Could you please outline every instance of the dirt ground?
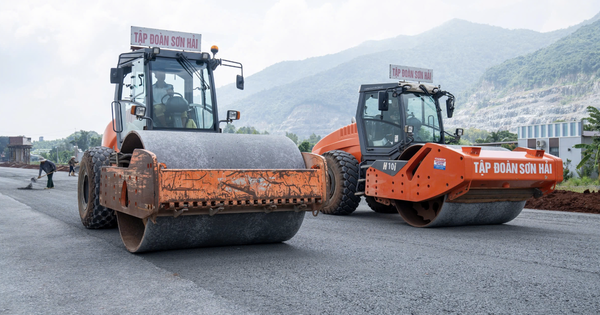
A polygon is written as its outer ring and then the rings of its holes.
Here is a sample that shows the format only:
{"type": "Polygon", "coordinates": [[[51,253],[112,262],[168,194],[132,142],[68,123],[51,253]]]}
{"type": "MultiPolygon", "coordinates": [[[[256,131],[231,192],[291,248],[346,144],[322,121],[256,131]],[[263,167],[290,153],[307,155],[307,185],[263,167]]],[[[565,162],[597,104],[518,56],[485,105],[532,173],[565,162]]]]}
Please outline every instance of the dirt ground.
{"type": "MultiPolygon", "coordinates": [[[[600,191],[596,192],[587,190],[582,193],[561,190],[557,190],[546,196],[536,199],[532,197],[527,202],[524,208],[546,210],[552,210],[574,212],[591,213],[600,214],[600,191]]],[[[5,162],[0,164],[0,167],[11,167],[33,169],[38,169],[39,165],[31,165],[5,162]]],[[[57,167],[58,171],[68,172],[69,167],[64,165],[58,165],[57,167]]]]}
{"type": "Polygon", "coordinates": [[[537,199],[531,197],[527,202],[524,208],[563,211],[589,213],[600,214],[600,191],[597,192],[586,190],[582,193],[561,190],[557,190],[546,196],[541,197],[537,199]]]}

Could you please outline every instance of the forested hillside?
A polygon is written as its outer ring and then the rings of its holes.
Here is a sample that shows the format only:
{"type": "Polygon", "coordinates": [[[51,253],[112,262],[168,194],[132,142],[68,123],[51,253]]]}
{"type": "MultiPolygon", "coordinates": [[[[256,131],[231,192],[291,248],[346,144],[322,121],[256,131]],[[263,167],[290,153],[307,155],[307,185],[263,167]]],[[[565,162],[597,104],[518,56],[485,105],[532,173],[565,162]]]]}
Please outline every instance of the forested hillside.
{"type": "Polygon", "coordinates": [[[434,69],[434,82],[457,95],[477,83],[486,69],[511,58],[534,52],[540,48],[550,45],[576,29],[576,27],[547,33],[542,33],[526,30],[510,30],[458,20],[452,20],[436,28],[416,36],[403,36],[382,41],[372,41],[340,53],[298,61],[279,63],[246,79],[246,90],[241,93],[231,93],[231,87],[219,88],[219,103],[221,110],[236,109],[242,111],[242,120],[237,124],[251,126],[277,134],[292,132],[303,138],[313,133],[324,135],[348,123],[355,113],[358,86],[365,83],[390,82],[388,75],[389,64],[400,64],[434,69]],[[239,99],[242,94],[247,97],[239,99]]]}
{"type": "Polygon", "coordinates": [[[589,25],[584,26],[572,34],[547,47],[530,54],[509,60],[486,71],[478,85],[459,98],[455,117],[450,124],[454,126],[465,126],[481,128],[516,130],[517,125],[522,125],[577,120],[587,116],[585,108],[589,106],[600,107],[600,20],[589,25]]]}
{"type": "Polygon", "coordinates": [[[583,75],[587,76],[600,74],[600,21],[589,25],[583,27],[573,34],[558,41],[545,49],[539,50],[531,54],[509,60],[486,71],[483,77],[483,81],[494,86],[498,89],[532,89],[551,85],[569,78],[575,82],[578,76],[583,75]]]}

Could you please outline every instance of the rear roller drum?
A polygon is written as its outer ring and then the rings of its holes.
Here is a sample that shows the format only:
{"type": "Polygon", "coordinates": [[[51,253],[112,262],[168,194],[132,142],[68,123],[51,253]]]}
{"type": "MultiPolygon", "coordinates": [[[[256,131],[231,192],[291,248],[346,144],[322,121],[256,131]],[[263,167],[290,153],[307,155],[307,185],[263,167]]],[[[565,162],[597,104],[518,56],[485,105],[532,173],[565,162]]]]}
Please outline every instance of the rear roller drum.
{"type": "Polygon", "coordinates": [[[417,227],[436,227],[451,226],[503,224],[510,221],[517,217],[525,206],[525,201],[508,201],[486,202],[463,203],[459,202],[448,202],[445,195],[444,196],[421,202],[413,202],[396,200],[394,202],[397,210],[405,221],[410,225],[417,227]]]}

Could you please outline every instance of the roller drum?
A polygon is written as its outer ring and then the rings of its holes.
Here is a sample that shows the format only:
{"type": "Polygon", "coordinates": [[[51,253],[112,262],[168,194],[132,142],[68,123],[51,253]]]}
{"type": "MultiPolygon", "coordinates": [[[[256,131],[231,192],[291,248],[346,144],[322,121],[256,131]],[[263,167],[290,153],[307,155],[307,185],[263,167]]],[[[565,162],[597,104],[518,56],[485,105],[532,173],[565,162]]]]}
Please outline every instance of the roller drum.
{"type": "Polygon", "coordinates": [[[133,149],[140,148],[146,149],[156,155],[158,162],[165,163],[168,169],[304,169],[305,165],[301,154],[295,144],[288,138],[283,136],[205,133],[195,132],[160,131],[132,131],[124,139],[121,150],[124,153],[133,153],[133,149]]]}
{"type": "Polygon", "coordinates": [[[128,250],[136,253],[151,251],[201,247],[257,244],[282,242],[291,239],[298,231],[303,221],[305,212],[296,212],[250,213],[242,214],[225,214],[212,216],[202,215],[177,217],[158,217],[155,223],[148,221],[144,225],[143,220],[126,214],[118,212],[117,215],[120,232],[124,243],[128,250]]]}
{"type": "Polygon", "coordinates": [[[419,202],[395,201],[396,208],[404,220],[409,224],[416,227],[441,227],[471,225],[482,225],[501,224],[506,223],[516,218],[521,212],[525,205],[526,201],[505,201],[464,203],[460,202],[447,202],[445,196],[428,201],[419,202]]]}
{"type": "MultiPolygon", "coordinates": [[[[285,211],[287,212],[229,214],[203,215],[185,215],[178,217],[156,217],[156,224],[149,220],[143,220],[121,212],[117,212],[120,234],[127,249],[132,252],[139,252],[185,248],[281,242],[291,239],[298,231],[303,221],[305,212],[285,211]]],[[[143,148],[155,154],[159,163],[164,163],[168,169],[304,169],[305,165],[301,154],[295,144],[286,137],[263,135],[242,135],[168,131],[134,131],[129,133],[123,141],[122,153],[132,153],[135,148],[143,148]]]]}

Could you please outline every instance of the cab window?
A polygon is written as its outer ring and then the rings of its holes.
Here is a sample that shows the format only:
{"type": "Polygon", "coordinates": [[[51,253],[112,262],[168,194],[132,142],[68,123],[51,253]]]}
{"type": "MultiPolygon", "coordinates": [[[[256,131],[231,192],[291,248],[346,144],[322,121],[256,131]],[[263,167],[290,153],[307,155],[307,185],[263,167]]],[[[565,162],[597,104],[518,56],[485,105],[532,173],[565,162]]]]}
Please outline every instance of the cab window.
{"type": "Polygon", "coordinates": [[[378,104],[378,91],[365,95],[364,118],[365,129],[367,137],[367,145],[371,147],[390,147],[401,141],[402,132],[401,119],[401,108],[397,97],[392,97],[392,93],[389,91],[388,102],[388,111],[380,111],[378,104]]]}
{"type": "Polygon", "coordinates": [[[434,99],[430,96],[420,94],[406,93],[401,95],[405,108],[405,125],[412,125],[414,128],[414,135],[413,137],[415,142],[438,142],[441,138],[441,130],[439,122],[439,118],[434,99]]]}
{"type": "Polygon", "coordinates": [[[143,58],[139,58],[133,61],[124,68],[132,70],[125,76],[121,92],[121,101],[119,105],[121,114],[120,117],[122,121],[123,131],[123,135],[126,135],[129,131],[136,130],[141,130],[145,127],[146,122],[137,118],[136,116],[131,114],[131,107],[135,105],[140,105],[145,106],[146,88],[145,83],[146,81],[144,67],[144,62],[143,58]]]}
{"type": "Polygon", "coordinates": [[[211,89],[211,82],[206,64],[191,61],[193,67],[183,66],[181,62],[176,59],[158,58],[151,63],[152,84],[151,91],[153,128],[166,129],[213,129],[214,125],[213,105],[211,89]]]}

